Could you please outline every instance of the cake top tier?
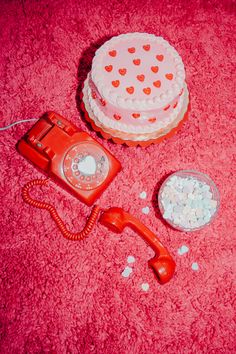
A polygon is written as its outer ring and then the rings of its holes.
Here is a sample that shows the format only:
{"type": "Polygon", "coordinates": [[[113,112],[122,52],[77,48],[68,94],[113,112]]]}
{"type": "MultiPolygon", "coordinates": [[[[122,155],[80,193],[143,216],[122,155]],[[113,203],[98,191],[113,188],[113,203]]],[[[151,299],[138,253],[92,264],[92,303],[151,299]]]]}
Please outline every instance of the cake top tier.
{"type": "Polygon", "coordinates": [[[114,37],[108,41],[97,50],[93,60],[92,71],[92,79],[97,88],[102,96],[111,103],[119,107],[131,109],[152,109],[161,107],[169,102],[179,94],[184,84],[185,76],[184,65],[177,51],[164,39],[151,34],[141,33],[130,33],[114,37]]]}

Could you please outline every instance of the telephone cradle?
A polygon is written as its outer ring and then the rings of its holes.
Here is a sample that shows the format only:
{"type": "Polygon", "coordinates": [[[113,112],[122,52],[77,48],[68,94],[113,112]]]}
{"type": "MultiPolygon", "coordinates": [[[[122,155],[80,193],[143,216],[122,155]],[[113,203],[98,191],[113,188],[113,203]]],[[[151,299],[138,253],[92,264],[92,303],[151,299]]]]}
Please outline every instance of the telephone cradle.
{"type": "Polygon", "coordinates": [[[94,203],[101,195],[121,169],[119,161],[106,149],[89,135],[85,132],[79,131],[77,127],[58,114],[53,112],[48,112],[34,124],[34,125],[20,140],[17,145],[18,152],[39,168],[45,172],[48,178],[44,179],[36,179],[29,182],[22,188],[22,197],[25,202],[35,207],[47,210],[57,225],[64,237],[70,240],[82,240],[91,232],[97,220],[104,226],[117,233],[121,233],[125,227],[130,227],[134,232],[138,233],[155,252],[155,256],[148,263],[153,270],[157,278],[161,284],[168,282],[174,274],[175,270],[175,262],[170,254],[160,241],[155,234],[136,218],[121,208],[113,207],[103,211],[98,205],[94,205],[90,215],[83,230],[77,233],[73,233],[69,231],[55,209],[51,204],[36,200],[31,197],[29,193],[30,189],[35,186],[45,186],[50,178],[59,184],[75,196],[81,201],[89,206],[93,205],[94,203]]]}

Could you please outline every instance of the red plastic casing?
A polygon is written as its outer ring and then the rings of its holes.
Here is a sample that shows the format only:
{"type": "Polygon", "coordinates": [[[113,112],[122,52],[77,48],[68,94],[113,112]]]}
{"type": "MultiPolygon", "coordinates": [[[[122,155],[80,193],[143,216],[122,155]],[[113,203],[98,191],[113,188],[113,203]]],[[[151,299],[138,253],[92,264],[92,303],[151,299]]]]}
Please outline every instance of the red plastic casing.
{"type": "MultiPolygon", "coordinates": [[[[121,169],[121,164],[111,153],[85,132],[79,131],[77,127],[55,112],[48,112],[41,118],[35,124],[17,144],[17,149],[21,154],[35,165],[44,171],[53,179],[84,203],[90,206],[94,203],[108,186],[109,184],[121,169]],[[102,165],[100,170],[96,167],[89,167],[99,172],[85,176],[76,177],[75,173],[72,169],[75,160],[79,160],[76,154],[83,155],[79,154],[82,151],[85,155],[82,159],[90,158],[92,162],[101,157],[102,165]],[[94,157],[86,157],[86,151],[94,157]],[[80,178],[84,178],[85,182],[77,182],[80,178]],[[89,182],[86,182],[88,178],[89,182]]],[[[101,165],[100,162],[95,166],[101,165]]],[[[79,170],[77,173],[80,174],[79,170]]]]}
{"type": "Polygon", "coordinates": [[[150,259],[148,263],[153,270],[161,284],[165,284],[173,277],[175,270],[176,265],[175,262],[170,254],[155,234],[136,218],[131,215],[120,208],[112,207],[104,212],[100,217],[99,221],[103,225],[107,227],[114,232],[118,233],[122,233],[125,227],[129,227],[142,237],[146,242],[153,250],[155,254],[154,258],[150,259]]]}

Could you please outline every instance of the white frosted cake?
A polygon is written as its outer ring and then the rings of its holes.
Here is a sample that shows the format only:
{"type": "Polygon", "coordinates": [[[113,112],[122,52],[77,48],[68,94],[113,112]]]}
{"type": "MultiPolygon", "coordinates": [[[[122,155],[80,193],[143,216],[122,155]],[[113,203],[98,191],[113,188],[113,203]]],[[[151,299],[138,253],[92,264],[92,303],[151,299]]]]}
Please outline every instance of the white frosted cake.
{"type": "Polygon", "coordinates": [[[84,84],[83,93],[84,105],[89,117],[97,127],[114,138],[133,141],[147,141],[151,139],[156,139],[167,134],[173,129],[177,127],[187,111],[188,105],[188,92],[185,80],[185,72],[183,63],[177,51],[164,39],[151,34],[141,33],[130,33],[114,37],[108,41],[97,50],[92,63],[92,68],[84,84]]]}

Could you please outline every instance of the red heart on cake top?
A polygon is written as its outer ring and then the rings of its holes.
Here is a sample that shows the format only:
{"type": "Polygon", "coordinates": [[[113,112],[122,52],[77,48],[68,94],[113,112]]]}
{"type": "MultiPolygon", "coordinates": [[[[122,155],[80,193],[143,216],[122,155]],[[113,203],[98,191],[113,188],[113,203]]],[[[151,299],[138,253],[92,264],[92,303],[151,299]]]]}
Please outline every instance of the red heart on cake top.
{"type": "Polygon", "coordinates": [[[161,86],[161,82],[162,81],[158,80],[154,82],[153,81],[153,85],[158,88],[161,86]]]}
{"type": "Polygon", "coordinates": [[[165,107],[164,110],[165,111],[167,111],[170,107],[170,105],[169,105],[165,107]]]}
{"type": "Polygon", "coordinates": [[[151,93],[151,89],[148,87],[146,88],[144,88],[143,91],[146,95],[149,95],[151,93]]]}
{"type": "Polygon", "coordinates": [[[166,74],[165,76],[168,80],[172,80],[173,78],[173,74],[171,73],[166,74]]]}
{"type": "Polygon", "coordinates": [[[105,66],[105,70],[108,72],[111,72],[113,68],[113,66],[111,65],[107,65],[109,66],[105,66]]]}
{"type": "Polygon", "coordinates": [[[127,70],[124,68],[123,68],[119,69],[119,71],[120,75],[124,76],[126,74],[127,70]]]}
{"type": "Polygon", "coordinates": [[[154,116],[153,118],[149,118],[148,121],[152,123],[153,123],[157,120],[156,119],[154,116]]]}
{"type": "Polygon", "coordinates": [[[118,80],[114,80],[116,81],[112,81],[112,85],[117,88],[120,84],[120,81],[118,80]]]}
{"type": "Polygon", "coordinates": [[[120,120],[121,118],[121,116],[117,114],[114,114],[113,116],[116,120],[120,120]]]}
{"type": "Polygon", "coordinates": [[[157,73],[159,69],[159,67],[157,66],[152,66],[151,69],[154,73],[157,73]]]}
{"type": "Polygon", "coordinates": [[[143,49],[146,51],[149,51],[150,49],[150,45],[148,43],[147,45],[143,45],[143,49]]]}
{"type": "Polygon", "coordinates": [[[144,81],[145,77],[145,75],[141,74],[142,75],[137,75],[137,79],[142,82],[144,81]]]}
{"type": "Polygon", "coordinates": [[[115,57],[117,53],[116,50],[111,50],[113,51],[109,51],[109,55],[113,57],[115,57]]]}
{"type": "Polygon", "coordinates": [[[157,60],[162,62],[164,58],[164,56],[162,55],[156,55],[156,58],[157,60]]]}
{"type": "Polygon", "coordinates": [[[133,94],[134,92],[134,87],[130,86],[131,87],[127,87],[126,90],[129,94],[133,94]]]}
{"type": "Polygon", "coordinates": [[[140,117],[140,114],[138,113],[134,113],[132,114],[133,118],[135,118],[136,119],[140,117]]]}
{"type": "Polygon", "coordinates": [[[178,104],[178,100],[173,106],[173,108],[176,108],[178,104]]]}
{"type": "Polygon", "coordinates": [[[134,59],[133,62],[135,65],[140,65],[141,60],[139,59],[134,59]]]}
{"type": "Polygon", "coordinates": [[[129,49],[128,47],[128,52],[131,53],[135,53],[135,51],[136,51],[134,47],[130,47],[129,49]]]}

